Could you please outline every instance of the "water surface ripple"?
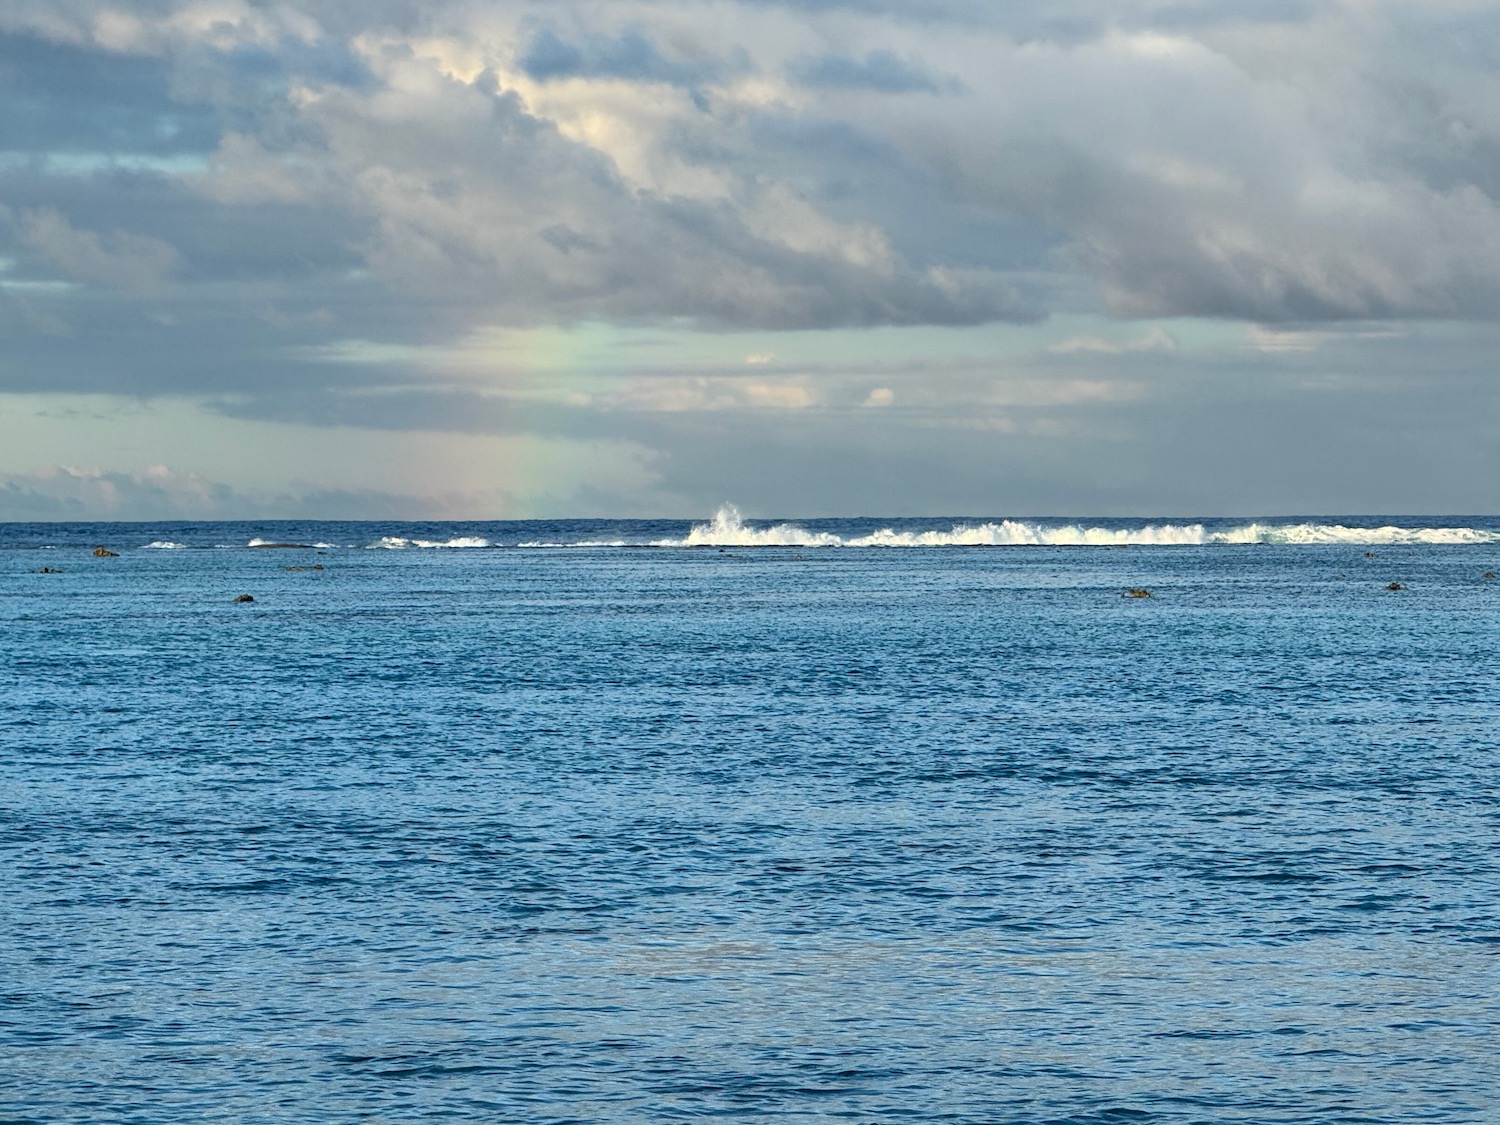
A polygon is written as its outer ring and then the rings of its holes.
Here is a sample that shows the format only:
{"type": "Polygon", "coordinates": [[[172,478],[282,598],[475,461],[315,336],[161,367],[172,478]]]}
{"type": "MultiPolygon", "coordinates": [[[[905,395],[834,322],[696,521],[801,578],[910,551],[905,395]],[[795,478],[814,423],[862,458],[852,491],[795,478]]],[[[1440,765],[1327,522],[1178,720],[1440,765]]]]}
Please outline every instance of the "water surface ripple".
{"type": "Polygon", "coordinates": [[[116,558],[92,558],[93,528],[48,551],[34,525],[0,554],[0,1118],[7,1122],[680,1122],[1493,1122],[1500,949],[1496,706],[1500,547],[1472,544],[1284,545],[862,550],[139,550],[193,529],[138,530],[116,558]]]}

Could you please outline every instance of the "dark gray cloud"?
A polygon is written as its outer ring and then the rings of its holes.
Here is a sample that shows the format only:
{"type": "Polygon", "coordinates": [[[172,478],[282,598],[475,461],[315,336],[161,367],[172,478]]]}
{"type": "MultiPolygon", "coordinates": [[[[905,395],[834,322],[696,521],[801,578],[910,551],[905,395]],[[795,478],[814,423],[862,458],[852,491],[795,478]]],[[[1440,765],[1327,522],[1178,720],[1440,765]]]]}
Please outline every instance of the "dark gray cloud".
{"type": "Polygon", "coordinates": [[[217,144],[220,128],[218,114],[210,107],[183,104],[172,97],[173,69],[165,59],[114,55],[70,44],[54,43],[32,35],[0,35],[0,99],[6,108],[0,115],[0,152],[21,155],[128,153],[162,157],[207,153],[217,144]]]}

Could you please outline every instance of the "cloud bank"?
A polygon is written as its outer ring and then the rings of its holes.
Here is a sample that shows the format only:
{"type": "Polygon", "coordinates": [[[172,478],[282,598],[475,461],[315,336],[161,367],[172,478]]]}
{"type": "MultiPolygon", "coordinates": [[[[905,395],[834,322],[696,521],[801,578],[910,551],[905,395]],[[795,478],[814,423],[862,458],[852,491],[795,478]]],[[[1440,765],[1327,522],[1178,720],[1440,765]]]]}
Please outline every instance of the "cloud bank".
{"type": "MultiPolygon", "coordinates": [[[[1403,0],[1285,0],[1248,7],[1219,0],[1064,0],[1026,5],[940,0],[919,7],[880,0],[333,0],[9,0],[0,18],[0,392],[194,396],[216,414],[371,428],[408,424],[506,433],[619,435],[684,452],[714,430],[672,430],[685,417],[776,416],[809,428],[830,412],[1016,434],[1041,432],[1043,420],[976,418],[973,404],[1018,401],[983,391],[983,363],[971,363],[970,388],[941,404],[942,373],[900,379],[876,361],[859,372],[771,362],[784,348],[764,337],[736,346],[765,363],[644,365],[618,356],[611,372],[506,382],[521,364],[498,360],[486,389],[467,366],[442,366],[483,334],[612,325],[616,330],[744,337],[774,333],[904,332],[1063,322],[1076,326],[1035,350],[1060,382],[1021,399],[1065,403],[1110,364],[1131,395],[1101,390],[1098,401],[1136,401],[1193,349],[1181,322],[1242,322],[1257,355],[1313,358],[1329,335],[1378,323],[1491,325],[1500,315],[1500,18],[1489,4],[1403,0]]],[[[1012,387],[1040,376],[1011,370],[1012,387]]]]}
{"type": "Polygon", "coordinates": [[[1494,121],[1496,16],[1484,5],[1329,3],[1261,6],[1252,18],[1222,4],[931,5],[920,23],[902,5],[727,2],[328,4],[14,0],[0,15],[0,74],[18,107],[0,166],[9,282],[69,282],[100,289],[73,303],[190,299],[208,316],[254,295],[263,311],[315,307],[346,326],[416,337],[440,323],[563,323],[581,318],[679,322],[709,328],[819,328],[887,324],[963,324],[1044,316],[1088,289],[1122,316],[1220,316],[1259,321],[1494,315],[1500,308],[1500,141],[1494,121]]]}

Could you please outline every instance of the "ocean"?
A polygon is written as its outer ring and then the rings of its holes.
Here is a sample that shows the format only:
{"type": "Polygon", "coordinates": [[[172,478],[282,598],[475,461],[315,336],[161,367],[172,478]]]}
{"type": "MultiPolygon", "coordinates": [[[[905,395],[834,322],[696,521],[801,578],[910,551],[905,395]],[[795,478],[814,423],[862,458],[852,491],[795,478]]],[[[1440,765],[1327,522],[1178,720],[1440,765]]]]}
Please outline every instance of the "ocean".
{"type": "Polygon", "coordinates": [[[1500,680],[1500,519],[1464,516],[1126,520],[958,519],[747,521],[728,508],[709,521],[0,524],[0,1123],[502,1122],[1337,1123],[1500,1121],[1500,680]]]}

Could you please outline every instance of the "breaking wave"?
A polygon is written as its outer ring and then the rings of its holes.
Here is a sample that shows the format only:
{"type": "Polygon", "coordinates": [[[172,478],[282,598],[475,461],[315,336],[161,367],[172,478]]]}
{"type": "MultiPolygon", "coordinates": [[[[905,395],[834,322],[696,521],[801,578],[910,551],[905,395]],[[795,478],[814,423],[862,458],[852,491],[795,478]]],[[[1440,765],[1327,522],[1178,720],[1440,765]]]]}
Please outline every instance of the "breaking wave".
{"type": "Polygon", "coordinates": [[[1266,525],[1251,523],[1243,527],[1210,534],[1203,541],[1213,543],[1327,544],[1366,545],[1435,544],[1452,545],[1500,543],[1500,532],[1465,527],[1409,528],[1388,525],[1376,528],[1351,527],[1343,525],[1306,523],[1283,525],[1266,525]]]}
{"type": "Polygon", "coordinates": [[[181,549],[187,549],[187,545],[169,540],[158,540],[145,544],[142,549],[172,550],[181,549]]]}
{"type": "Polygon", "coordinates": [[[844,536],[831,532],[810,530],[790,521],[767,526],[749,526],[734,505],[723,505],[709,522],[694,525],[685,537],[632,544],[619,540],[564,543],[529,542],[522,547],[600,547],[638,545],[661,547],[829,547],[1074,546],[1262,544],[1301,545],[1500,544],[1500,532],[1463,527],[1417,528],[1386,526],[1371,528],[1306,522],[1293,524],[1251,523],[1212,530],[1199,523],[1160,523],[1128,528],[1111,528],[1076,524],[1046,525],[1016,519],[956,524],[947,530],[898,530],[888,527],[858,535],[844,536]]]}
{"type": "Polygon", "coordinates": [[[426,540],[393,536],[385,536],[367,546],[376,549],[407,549],[468,548],[488,548],[493,544],[486,538],[468,536],[451,538],[445,541],[426,540]]]}

